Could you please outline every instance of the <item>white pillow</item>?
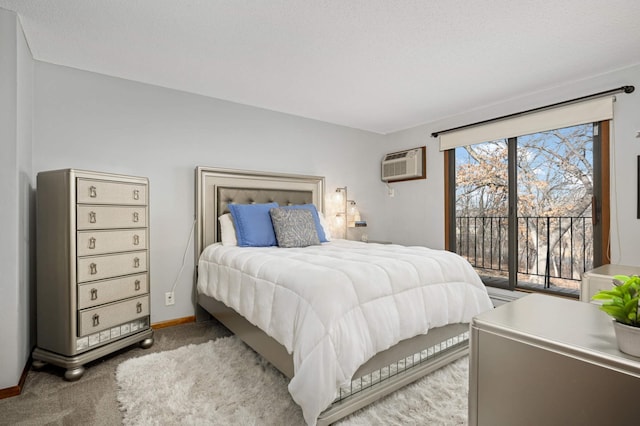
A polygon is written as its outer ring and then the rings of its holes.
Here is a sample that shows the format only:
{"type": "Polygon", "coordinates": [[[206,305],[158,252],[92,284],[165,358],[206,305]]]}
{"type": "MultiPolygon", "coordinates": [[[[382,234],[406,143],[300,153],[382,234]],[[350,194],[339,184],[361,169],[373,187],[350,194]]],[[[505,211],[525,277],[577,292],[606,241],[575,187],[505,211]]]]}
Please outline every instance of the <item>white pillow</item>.
{"type": "Polygon", "coordinates": [[[322,212],[318,211],[319,220],[325,234],[326,240],[330,242],[332,238],[330,233],[330,229],[325,217],[324,216],[322,212]]]}
{"type": "Polygon", "coordinates": [[[221,241],[223,245],[228,246],[237,246],[237,239],[234,225],[231,214],[228,213],[223,215],[218,218],[220,224],[221,236],[221,241]]]}

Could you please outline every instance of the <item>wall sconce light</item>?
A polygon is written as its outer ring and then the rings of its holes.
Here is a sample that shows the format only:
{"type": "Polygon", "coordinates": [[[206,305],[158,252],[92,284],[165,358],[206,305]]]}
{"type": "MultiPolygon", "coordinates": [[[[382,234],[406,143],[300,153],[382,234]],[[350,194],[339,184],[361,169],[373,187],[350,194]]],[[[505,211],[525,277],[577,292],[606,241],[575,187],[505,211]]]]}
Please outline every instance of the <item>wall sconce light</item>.
{"type": "Polygon", "coordinates": [[[342,238],[345,239],[347,238],[347,227],[348,223],[347,210],[347,186],[343,187],[339,187],[335,189],[334,199],[336,207],[336,225],[340,230],[342,234],[342,238]]]}
{"type": "Polygon", "coordinates": [[[354,200],[347,200],[347,227],[355,227],[357,222],[361,221],[360,213],[354,200]]]}
{"type": "Polygon", "coordinates": [[[366,222],[361,219],[361,216],[355,200],[348,200],[347,186],[336,188],[335,192],[328,197],[332,206],[332,228],[335,233],[336,238],[366,240],[366,234],[364,234],[366,222]],[[349,229],[351,228],[359,228],[357,229],[349,229]]]}

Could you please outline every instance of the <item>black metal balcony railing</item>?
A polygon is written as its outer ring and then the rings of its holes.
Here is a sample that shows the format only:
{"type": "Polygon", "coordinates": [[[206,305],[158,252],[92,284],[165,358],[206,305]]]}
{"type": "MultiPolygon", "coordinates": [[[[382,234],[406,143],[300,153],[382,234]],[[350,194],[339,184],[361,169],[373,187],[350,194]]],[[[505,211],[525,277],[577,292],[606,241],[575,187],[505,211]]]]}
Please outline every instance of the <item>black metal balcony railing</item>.
{"type": "MultiPolygon", "coordinates": [[[[565,280],[575,282],[580,281],[583,272],[593,268],[593,228],[591,224],[591,217],[518,217],[517,222],[518,247],[517,262],[518,281],[523,280],[549,288],[552,284],[562,286],[565,280]]],[[[477,269],[498,272],[505,276],[508,271],[508,218],[504,216],[476,217],[459,215],[456,219],[456,252],[464,257],[477,269]]]]}

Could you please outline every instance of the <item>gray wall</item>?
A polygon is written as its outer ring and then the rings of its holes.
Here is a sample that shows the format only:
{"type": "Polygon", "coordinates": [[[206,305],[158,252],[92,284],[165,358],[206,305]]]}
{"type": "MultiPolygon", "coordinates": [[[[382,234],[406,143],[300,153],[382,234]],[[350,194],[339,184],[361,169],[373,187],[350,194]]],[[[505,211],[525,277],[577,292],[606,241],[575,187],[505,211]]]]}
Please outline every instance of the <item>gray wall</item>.
{"type": "Polygon", "coordinates": [[[435,248],[444,248],[444,158],[438,147],[438,140],[430,137],[433,132],[517,112],[627,85],[635,85],[636,91],[631,94],[618,94],[614,106],[614,116],[612,129],[611,182],[612,227],[611,232],[611,259],[614,264],[640,265],[640,251],[637,246],[640,235],[640,220],[636,217],[637,189],[637,157],[640,153],[640,139],[635,136],[640,129],[640,65],[638,65],[564,86],[514,99],[479,110],[465,112],[459,115],[389,135],[386,148],[399,149],[427,144],[428,162],[428,180],[397,184],[396,196],[381,204],[384,208],[384,216],[380,218],[390,239],[406,244],[426,244],[435,248]],[[402,220],[394,220],[401,211],[402,220]]]}
{"type": "MultiPolygon", "coordinates": [[[[242,105],[36,61],[35,74],[33,173],[50,169],[74,168],[146,176],[150,179],[151,273],[151,323],[193,315],[193,281],[194,265],[193,242],[187,242],[194,219],[194,169],[198,165],[326,176],[327,191],[347,184],[350,196],[357,200],[363,212],[383,201],[375,189],[379,181],[379,158],[369,148],[383,143],[384,136],[242,105]],[[163,294],[171,289],[187,249],[186,265],[175,290],[175,305],[166,307],[163,294]]],[[[382,231],[371,224],[371,236],[382,231]]]]}
{"type": "Polygon", "coordinates": [[[33,202],[31,133],[32,125],[32,94],[33,62],[18,19],[14,13],[0,8],[0,193],[2,200],[0,211],[0,286],[0,338],[2,342],[0,353],[0,390],[17,385],[34,341],[34,325],[32,318],[34,284],[32,270],[34,266],[31,241],[33,234],[32,220],[33,202]]]}

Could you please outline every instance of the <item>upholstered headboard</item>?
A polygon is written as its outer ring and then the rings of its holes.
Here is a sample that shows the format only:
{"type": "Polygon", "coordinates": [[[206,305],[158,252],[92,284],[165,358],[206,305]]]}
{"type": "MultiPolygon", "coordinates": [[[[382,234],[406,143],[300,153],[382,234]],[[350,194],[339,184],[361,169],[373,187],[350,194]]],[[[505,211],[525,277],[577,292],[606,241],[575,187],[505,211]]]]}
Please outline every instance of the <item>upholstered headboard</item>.
{"type": "Polygon", "coordinates": [[[195,241],[196,263],[200,254],[205,247],[220,240],[219,226],[217,218],[221,215],[228,212],[228,204],[233,203],[243,204],[276,202],[280,205],[289,205],[311,203],[315,204],[319,211],[324,211],[324,177],[316,176],[282,174],[214,168],[200,166],[196,168],[196,236],[195,241]]]}
{"type": "Polygon", "coordinates": [[[216,212],[217,216],[230,212],[229,211],[228,205],[232,203],[243,204],[252,204],[276,202],[281,206],[290,205],[304,204],[313,202],[312,197],[313,195],[311,191],[303,190],[287,190],[265,189],[245,188],[223,187],[217,187],[216,202],[216,212]]]}

